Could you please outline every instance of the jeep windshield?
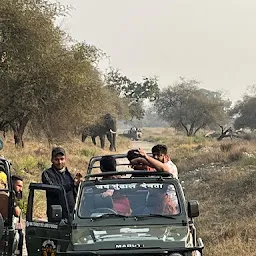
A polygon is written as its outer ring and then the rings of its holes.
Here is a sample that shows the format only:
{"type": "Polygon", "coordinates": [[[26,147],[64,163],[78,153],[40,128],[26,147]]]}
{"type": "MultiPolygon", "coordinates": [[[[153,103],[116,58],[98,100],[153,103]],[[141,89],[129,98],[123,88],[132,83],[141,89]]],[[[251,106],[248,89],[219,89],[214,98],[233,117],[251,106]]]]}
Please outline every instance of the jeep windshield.
{"type": "Polygon", "coordinates": [[[122,217],[149,216],[174,216],[180,214],[180,208],[175,186],[172,184],[154,181],[138,181],[134,179],[116,179],[112,180],[95,182],[84,183],[80,196],[80,202],[78,208],[78,216],[81,218],[99,218],[106,217],[117,218],[122,217]]]}

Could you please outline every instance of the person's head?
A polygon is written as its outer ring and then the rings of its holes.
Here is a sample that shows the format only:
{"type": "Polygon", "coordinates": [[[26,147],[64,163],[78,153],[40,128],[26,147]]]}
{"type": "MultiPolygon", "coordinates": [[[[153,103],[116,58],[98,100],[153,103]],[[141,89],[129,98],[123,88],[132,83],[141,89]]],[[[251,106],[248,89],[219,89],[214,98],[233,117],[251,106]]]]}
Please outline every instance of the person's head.
{"type": "Polygon", "coordinates": [[[158,144],[159,145],[155,145],[152,149],[152,153],[153,157],[154,158],[162,162],[164,162],[166,157],[167,157],[167,147],[166,145],[158,144]]]}
{"type": "Polygon", "coordinates": [[[57,147],[53,148],[52,152],[51,161],[54,167],[58,170],[60,170],[64,168],[66,164],[66,155],[65,150],[61,147],[57,147]]]}
{"type": "Polygon", "coordinates": [[[130,161],[134,159],[139,157],[140,155],[139,156],[139,151],[136,149],[131,149],[133,150],[129,150],[127,153],[127,159],[130,161]]]}
{"type": "Polygon", "coordinates": [[[22,197],[23,183],[23,178],[18,175],[12,175],[12,178],[11,176],[13,190],[15,191],[17,197],[20,198],[22,197]]]}
{"type": "Polygon", "coordinates": [[[115,172],[116,170],[116,166],[117,164],[115,158],[113,156],[105,155],[107,156],[102,156],[101,160],[100,161],[100,168],[102,172],[115,172]]]}
{"type": "Polygon", "coordinates": [[[130,162],[131,166],[134,170],[148,170],[149,167],[147,161],[143,158],[141,156],[138,150],[136,149],[132,149],[134,150],[129,150],[127,153],[127,158],[130,162]]]}

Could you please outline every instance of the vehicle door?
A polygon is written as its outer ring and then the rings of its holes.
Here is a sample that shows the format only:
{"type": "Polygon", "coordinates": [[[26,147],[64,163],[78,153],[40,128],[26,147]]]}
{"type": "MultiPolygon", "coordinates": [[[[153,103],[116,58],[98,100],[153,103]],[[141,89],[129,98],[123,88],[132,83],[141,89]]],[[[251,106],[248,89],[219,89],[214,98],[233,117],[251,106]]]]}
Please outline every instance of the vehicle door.
{"type": "Polygon", "coordinates": [[[66,251],[69,243],[71,227],[71,218],[67,202],[65,191],[62,186],[49,185],[36,183],[31,183],[29,187],[29,193],[27,209],[26,224],[26,243],[28,254],[30,256],[37,255],[41,255],[45,256],[49,255],[54,256],[57,251],[66,251]],[[52,205],[47,209],[47,195],[54,195],[59,205],[52,205]]]}

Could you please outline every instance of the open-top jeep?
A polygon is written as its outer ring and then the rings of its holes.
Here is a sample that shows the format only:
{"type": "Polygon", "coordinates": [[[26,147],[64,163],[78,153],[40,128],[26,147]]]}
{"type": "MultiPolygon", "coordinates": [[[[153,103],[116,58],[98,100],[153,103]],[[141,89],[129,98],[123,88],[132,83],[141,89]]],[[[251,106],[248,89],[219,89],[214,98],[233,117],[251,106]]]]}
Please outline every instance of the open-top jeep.
{"type": "Polygon", "coordinates": [[[29,256],[36,255],[136,255],[160,255],[185,256],[202,255],[203,245],[202,240],[197,237],[193,219],[199,215],[198,202],[192,201],[186,203],[180,182],[168,173],[137,171],[129,170],[126,155],[113,155],[118,161],[118,172],[106,173],[101,173],[97,164],[101,157],[91,159],[85,181],[80,184],[77,197],[74,213],[69,213],[65,193],[62,187],[39,184],[31,184],[28,205],[26,235],[26,241],[29,256]],[[41,192],[45,198],[47,193],[54,193],[59,199],[59,205],[52,205],[47,215],[43,216],[47,208],[38,202],[43,199],[41,192]],[[38,210],[36,205],[41,205],[38,210]],[[36,194],[40,196],[36,200],[36,194]]]}
{"type": "Polygon", "coordinates": [[[15,194],[12,188],[11,179],[11,163],[6,159],[0,156],[0,255],[6,255],[10,256],[15,255],[22,255],[23,241],[23,232],[21,227],[20,218],[14,217],[15,194]]]}

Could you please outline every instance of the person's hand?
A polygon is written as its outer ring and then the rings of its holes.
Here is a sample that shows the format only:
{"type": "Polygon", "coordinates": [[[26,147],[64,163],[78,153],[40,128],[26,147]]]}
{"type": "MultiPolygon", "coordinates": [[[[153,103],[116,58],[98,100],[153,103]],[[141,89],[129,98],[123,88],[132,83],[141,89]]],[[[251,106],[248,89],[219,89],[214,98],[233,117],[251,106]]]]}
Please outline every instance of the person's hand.
{"type": "Polygon", "coordinates": [[[74,184],[77,185],[81,182],[85,180],[84,179],[81,174],[82,173],[77,173],[74,179],[74,184]]]}
{"type": "Polygon", "coordinates": [[[114,192],[114,190],[110,189],[111,190],[106,190],[108,191],[101,193],[103,194],[101,194],[103,198],[104,196],[104,198],[108,196],[112,196],[114,192]]]}
{"type": "Polygon", "coordinates": [[[146,153],[143,149],[139,148],[138,150],[139,156],[146,158],[147,154],[146,153]]]}

